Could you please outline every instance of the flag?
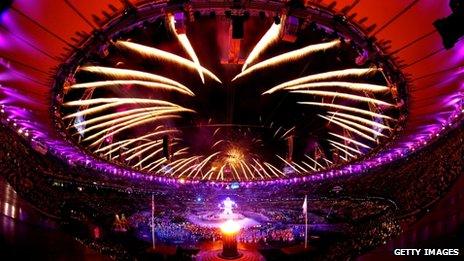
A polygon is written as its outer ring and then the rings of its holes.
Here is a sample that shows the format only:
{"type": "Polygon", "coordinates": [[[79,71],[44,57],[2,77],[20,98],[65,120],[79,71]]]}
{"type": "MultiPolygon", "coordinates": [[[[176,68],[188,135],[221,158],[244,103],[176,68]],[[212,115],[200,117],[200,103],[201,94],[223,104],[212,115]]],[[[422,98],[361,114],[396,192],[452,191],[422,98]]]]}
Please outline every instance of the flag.
{"type": "Polygon", "coordinates": [[[302,207],[303,209],[303,214],[307,214],[307,197],[305,194],[305,197],[304,202],[302,207]]]}

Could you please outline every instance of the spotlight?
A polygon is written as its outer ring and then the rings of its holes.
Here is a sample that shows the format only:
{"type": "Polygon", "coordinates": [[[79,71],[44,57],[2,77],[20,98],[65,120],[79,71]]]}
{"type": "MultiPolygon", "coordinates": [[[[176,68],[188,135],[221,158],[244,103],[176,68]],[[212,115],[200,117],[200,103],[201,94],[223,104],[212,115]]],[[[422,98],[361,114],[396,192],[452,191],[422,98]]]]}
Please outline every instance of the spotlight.
{"type": "Polygon", "coordinates": [[[7,10],[13,3],[13,0],[2,0],[0,3],[0,14],[1,14],[7,10]]]}
{"type": "Polygon", "coordinates": [[[449,50],[454,47],[455,43],[464,35],[464,27],[461,25],[464,24],[464,1],[460,0],[451,0],[449,4],[452,10],[452,14],[447,17],[440,19],[436,20],[433,24],[439,33],[441,35],[444,47],[449,50]]]}
{"type": "Polygon", "coordinates": [[[274,18],[274,22],[277,26],[278,25],[281,23],[281,18],[280,17],[276,15],[277,16],[274,16],[273,20],[274,18]]]}

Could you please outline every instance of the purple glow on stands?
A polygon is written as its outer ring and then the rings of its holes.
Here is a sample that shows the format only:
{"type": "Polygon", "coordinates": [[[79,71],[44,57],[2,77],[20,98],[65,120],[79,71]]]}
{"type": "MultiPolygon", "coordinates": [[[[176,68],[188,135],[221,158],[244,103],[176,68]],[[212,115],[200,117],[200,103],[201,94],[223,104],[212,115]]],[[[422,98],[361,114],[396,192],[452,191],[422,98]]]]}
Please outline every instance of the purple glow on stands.
{"type": "MultiPolygon", "coordinates": [[[[356,174],[368,169],[385,164],[406,156],[428,144],[456,123],[462,120],[464,109],[463,93],[464,87],[461,78],[464,72],[464,68],[460,68],[437,84],[436,88],[446,87],[446,83],[458,82],[457,91],[442,98],[438,103],[443,105],[443,111],[425,117],[434,119],[435,123],[424,126],[409,136],[406,141],[400,140],[390,148],[371,158],[364,159],[363,162],[350,164],[339,169],[322,171],[308,176],[257,182],[241,182],[241,185],[247,187],[259,185],[280,184],[286,184],[302,182],[311,182],[343,176],[356,174]]],[[[0,117],[6,114],[16,131],[21,130],[21,134],[28,133],[27,139],[34,138],[46,144],[54,155],[66,160],[71,159],[74,164],[91,167],[111,175],[171,185],[198,184],[199,180],[183,180],[149,175],[145,173],[135,172],[95,158],[86,154],[72,144],[60,138],[51,128],[40,123],[34,113],[11,105],[18,105],[18,103],[39,104],[36,100],[11,88],[5,87],[0,87],[2,95],[0,103],[4,105],[0,117]]],[[[464,41],[460,41],[453,50],[454,54],[446,66],[452,66],[461,63],[464,58],[464,41]]],[[[10,12],[5,12],[0,18],[1,22],[13,31],[21,35],[21,30],[14,20],[10,12]]],[[[9,67],[6,61],[0,61],[0,85],[5,81],[18,78],[11,69],[7,72],[3,67],[9,67]]],[[[8,50],[13,43],[7,36],[0,34],[0,50],[8,50]]],[[[16,0],[14,5],[22,9],[33,10],[29,0],[16,0]]],[[[204,183],[211,186],[228,186],[228,182],[213,182],[204,183]]]]}

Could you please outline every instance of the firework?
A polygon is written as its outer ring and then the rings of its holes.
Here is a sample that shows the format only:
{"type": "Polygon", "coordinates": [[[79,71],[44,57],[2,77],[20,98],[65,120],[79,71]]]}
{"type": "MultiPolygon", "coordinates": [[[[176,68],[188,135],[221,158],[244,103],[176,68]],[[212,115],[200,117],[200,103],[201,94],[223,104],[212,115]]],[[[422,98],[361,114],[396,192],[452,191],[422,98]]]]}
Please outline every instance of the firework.
{"type": "Polygon", "coordinates": [[[365,148],[370,149],[371,149],[371,147],[365,144],[355,140],[351,139],[347,137],[330,132],[328,133],[333,136],[334,136],[343,140],[347,142],[349,142],[365,148]]]}
{"type": "Polygon", "coordinates": [[[282,27],[282,23],[278,24],[273,23],[272,25],[255,46],[245,61],[242,68],[242,72],[261,55],[261,53],[265,50],[271,45],[277,41],[282,27]]]}
{"type": "Polygon", "coordinates": [[[348,106],[330,103],[316,102],[298,102],[299,104],[306,105],[310,105],[324,107],[328,107],[343,110],[354,112],[375,117],[391,120],[395,120],[394,119],[386,115],[381,114],[377,113],[371,111],[348,106]]]}
{"type": "Polygon", "coordinates": [[[300,85],[306,83],[331,79],[337,79],[345,77],[356,76],[366,76],[377,72],[377,69],[367,68],[369,69],[349,69],[334,71],[311,75],[295,79],[281,84],[274,87],[263,93],[264,94],[270,94],[276,91],[292,86],[300,85]]]}
{"type": "MultiPolygon", "coordinates": [[[[131,51],[136,52],[143,56],[147,58],[166,61],[170,62],[192,69],[197,70],[197,65],[193,62],[189,60],[179,56],[156,48],[145,46],[140,44],[123,41],[119,41],[114,44],[119,48],[126,49],[131,51]]],[[[202,73],[206,74],[211,78],[220,83],[222,83],[217,76],[207,69],[201,66],[200,66],[202,73]]]]}
{"type": "Polygon", "coordinates": [[[366,139],[373,141],[377,141],[374,138],[360,131],[345,124],[337,121],[337,120],[318,114],[318,116],[327,120],[330,122],[331,122],[355,133],[361,136],[366,139]]]}
{"type": "Polygon", "coordinates": [[[248,68],[233,78],[233,81],[244,76],[249,74],[257,70],[260,70],[268,67],[275,66],[287,62],[291,62],[307,55],[317,52],[322,51],[339,46],[340,42],[339,40],[335,40],[330,42],[312,45],[299,49],[282,54],[266,60],[258,63],[248,68]]]}
{"type": "Polygon", "coordinates": [[[158,82],[178,87],[183,89],[186,91],[191,91],[187,87],[176,81],[162,76],[150,73],[135,70],[114,68],[97,66],[84,66],[77,69],[80,71],[84,71],[111,77],[115,79],[121,79],[121,78],[133,80],[138,80],[147,81],[158,82]]]}
{"type": "Polygon", "coordinates": [[[357,116],[344,113],[329,111],[328,113],[332,114],[334,116],[338,116],[349,119],[366,124],[374,126],[381,129],[386,129],[391,130],[393,129],[383,124],[357,116]]]}
{"type": "Polygon", "coordinates": [[[336,98],[338,97],[356,101],[372,103],[379,105],[387,106],[389,107],[393,107],[394,105],[378,99],[362,96],[344,93],[329,91],[321,91],[306,90],[302,91],[291,91],[291,93],[310,95],[321,96],[326,96],[336,98]]]}
{"type": "Polygon", "coordinates": [[[86,83],[74,84],[69,88],[75,89],[96,88],[105,87],[109,87],[129,85],[143,86],[144,87],[162,90],[171,90],[176,91],[183,94],[194,96],[194,93],[187,89],[181,88],[180,87],[162,83],[150,82],[146,81],[134,80],[113,80],[111,81],[99,81],[86,83]]]}
{"type": "Polygon", "coordinates": [[[329,142],[339,146],[347,149],[358,154],[362,155],[362,152],[357,149],[353,148],[341,143],[334,141],[330,139],[327,139],[329,142]]]}

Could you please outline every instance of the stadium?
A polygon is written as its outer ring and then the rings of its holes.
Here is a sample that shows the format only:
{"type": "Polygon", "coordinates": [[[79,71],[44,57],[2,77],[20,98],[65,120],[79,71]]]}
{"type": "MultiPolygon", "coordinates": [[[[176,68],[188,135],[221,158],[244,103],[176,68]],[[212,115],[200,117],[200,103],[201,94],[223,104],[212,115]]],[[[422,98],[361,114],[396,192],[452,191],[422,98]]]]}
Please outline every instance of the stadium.
{"type": "Polygon", "coordinates": [[[464,128],[464,50],[461,24],[464,20],[464,1],[454,0],[369,1],[365,0],[251,1],[200,0],[182,1],[113,0],[90,1],[54,0],[9,0],[0,2],[0,145],[2,246],[6,260],[26,259],[53,260],[368,260],[394,257],[399,249],[434,249],[433,255],[462,255],[464,213],[461,208],[464,192],[464,128]],[[60,242],[56,251],[51,242],[60,242]]]}

